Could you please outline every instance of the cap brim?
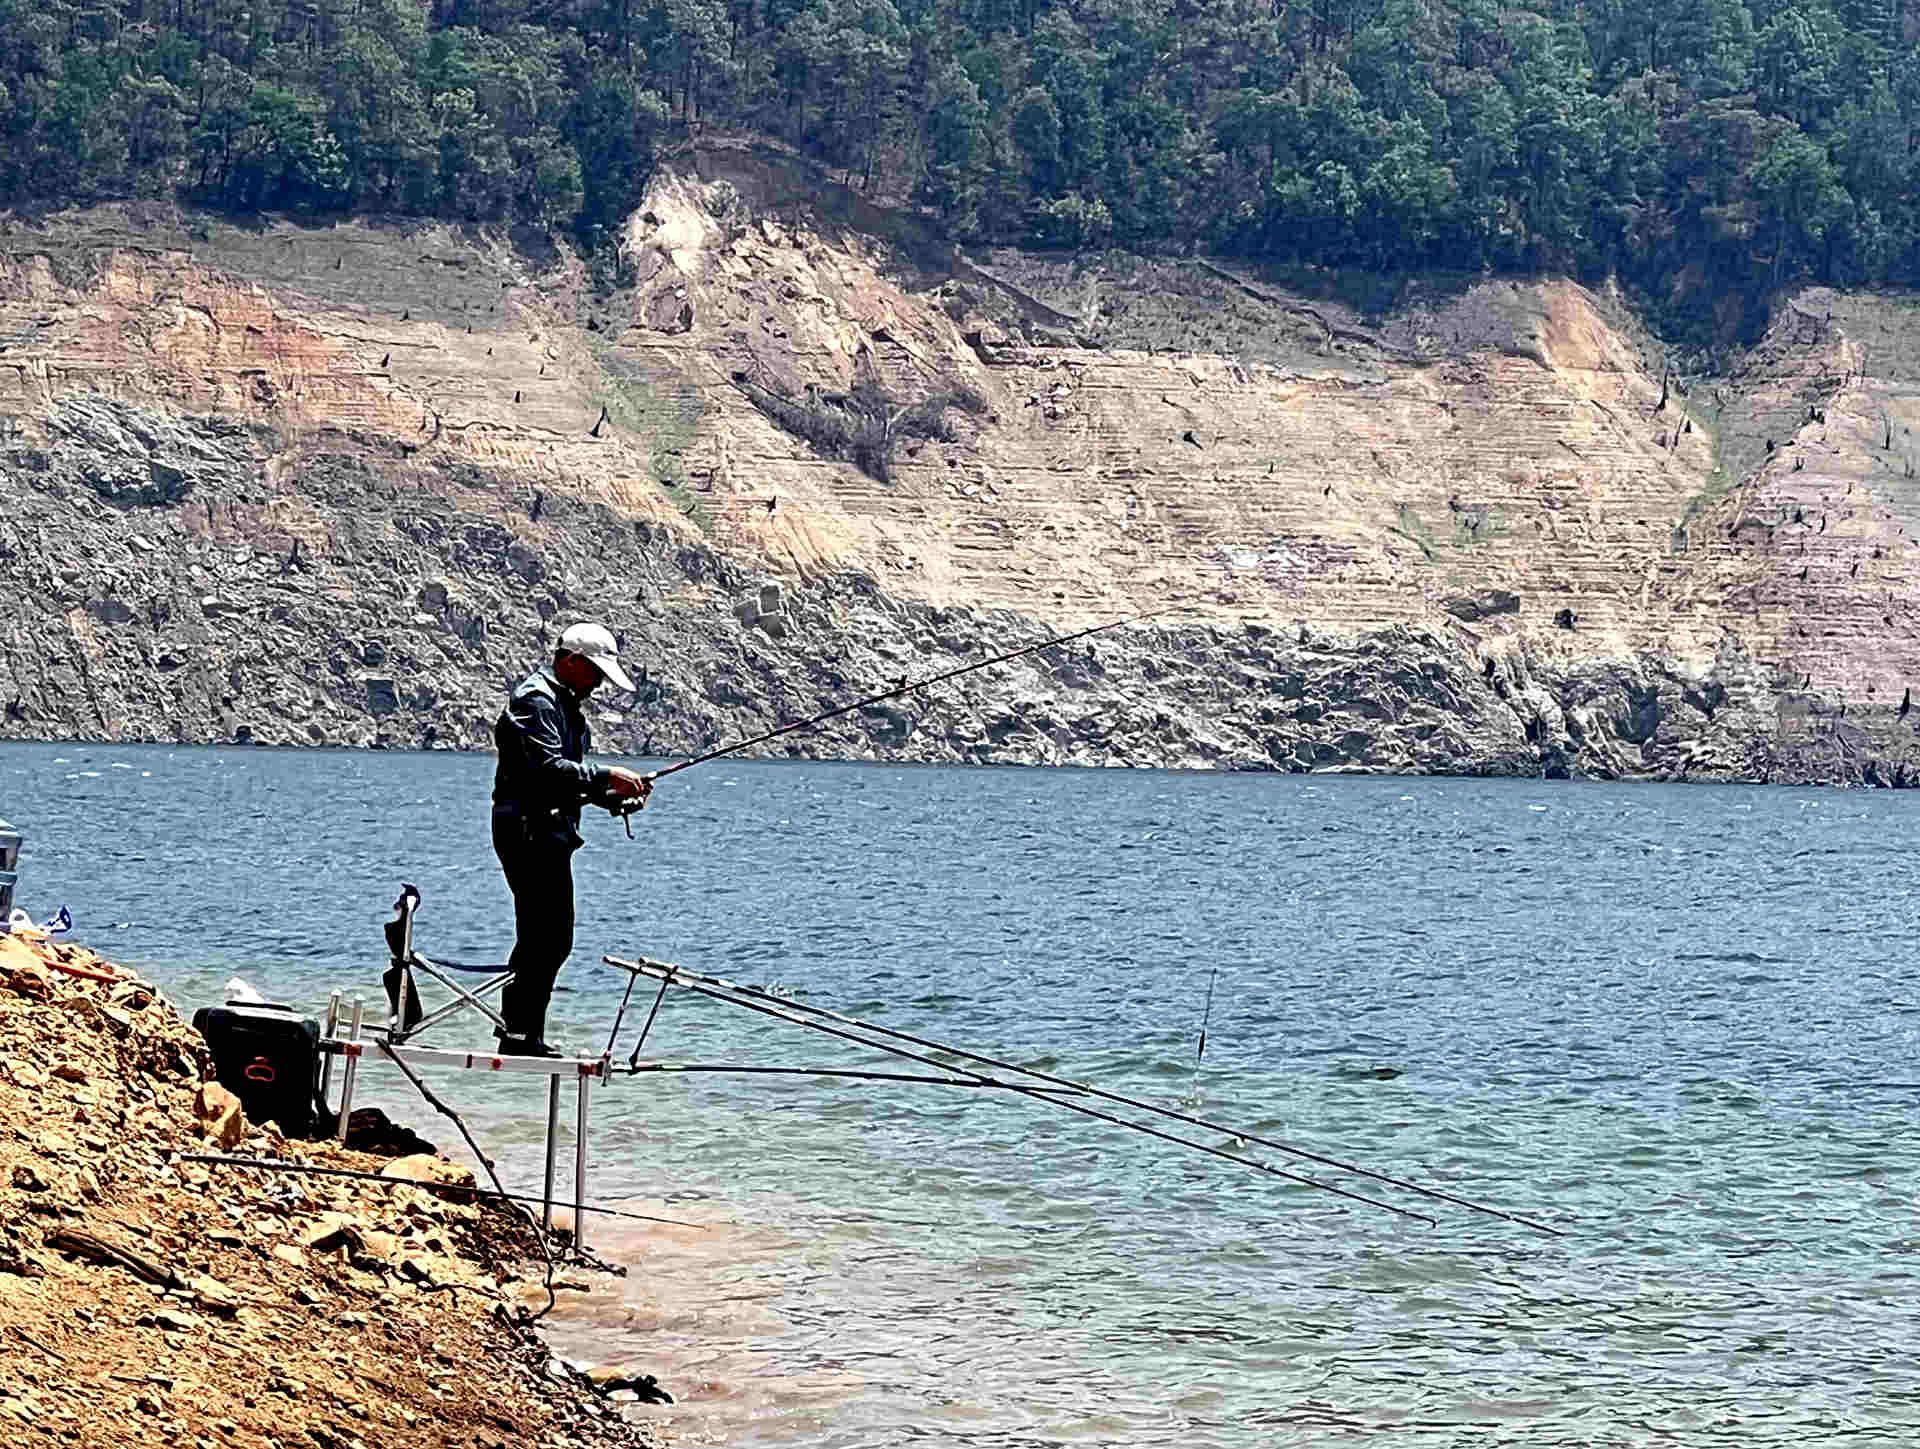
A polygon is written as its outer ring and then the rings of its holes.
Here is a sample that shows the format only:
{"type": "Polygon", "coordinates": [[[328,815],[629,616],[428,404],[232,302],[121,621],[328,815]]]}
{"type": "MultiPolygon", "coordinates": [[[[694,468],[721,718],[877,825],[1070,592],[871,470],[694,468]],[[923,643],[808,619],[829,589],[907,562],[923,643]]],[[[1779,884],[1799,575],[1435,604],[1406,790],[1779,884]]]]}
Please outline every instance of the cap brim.
{"type": "Polygon", "coordinates": [[[616,658],[610,655],[605,657],[596,658],[592,661],[601,674],[603,678],[621,690],[631,692],[635,691],[635,686],[616,658]]]}

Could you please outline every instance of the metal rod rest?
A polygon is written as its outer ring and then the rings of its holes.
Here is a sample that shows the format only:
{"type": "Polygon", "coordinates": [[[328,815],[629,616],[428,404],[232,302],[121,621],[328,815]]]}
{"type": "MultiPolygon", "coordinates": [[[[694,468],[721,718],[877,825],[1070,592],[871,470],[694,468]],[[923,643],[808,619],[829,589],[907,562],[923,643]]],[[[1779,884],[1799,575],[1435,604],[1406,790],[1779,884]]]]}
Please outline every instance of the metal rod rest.
{"type": "Polygon", "coordinates": [[[553,1076],[549,1083],[543,1198],[542,1229],[551,1231],[557,1160],[561,1086],[559,1076],[553,1076]]]}
{"type": "Polygon", "coordinates": [[[574,1244],[576,1252],[584,1251],[586,1243],[584,1209],[588,1197],[587,1174],[587,1148],[589,1121],[589,1097],[592,1074],[583,1068],[578,1075],[578,1096],[575,1153],[575,1193],[574,1244]]]}
{"type": "MultiPolygon", "coordinates": [[[[337,1139],[344,1142],[347,1136],[358,1066],[358,1050],[349,1050],[342,1074],[342,1092],[337,1127],[337,1139]]],[[[357,996],[352,1003],[348,1040],[350,1045],[357,1048],[361,1038],[365,1002],[357,996]]]]}
{"type": "MultiPolygon", "coordinates": [[[[330,1100],[330,1091],[333,1062],[333,1055],[327,1052],[323,1057],[318,1089],[319,1103],[325,1109],[330,1100]]],[[[334,1037],[338,1029],[341,999],[340,993],[336,991],[330,994],[323,1037],[328,1040],[334,1037]]]]}

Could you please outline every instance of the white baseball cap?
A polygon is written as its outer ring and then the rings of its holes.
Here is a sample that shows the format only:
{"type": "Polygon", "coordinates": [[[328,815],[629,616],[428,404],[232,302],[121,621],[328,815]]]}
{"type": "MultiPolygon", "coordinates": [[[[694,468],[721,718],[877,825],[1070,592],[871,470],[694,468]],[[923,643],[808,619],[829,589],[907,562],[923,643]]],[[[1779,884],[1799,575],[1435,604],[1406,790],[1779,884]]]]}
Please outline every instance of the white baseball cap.
{"type": "Polygon", "coordinates": [[[589,660],[606,680],[622,690],[632,692],[635,686],[618,661],[616,643],[610,631],[601,624],[588,622],[575,624],[564,631],[557,646],[560,650],[579,655],[589,660]]]}

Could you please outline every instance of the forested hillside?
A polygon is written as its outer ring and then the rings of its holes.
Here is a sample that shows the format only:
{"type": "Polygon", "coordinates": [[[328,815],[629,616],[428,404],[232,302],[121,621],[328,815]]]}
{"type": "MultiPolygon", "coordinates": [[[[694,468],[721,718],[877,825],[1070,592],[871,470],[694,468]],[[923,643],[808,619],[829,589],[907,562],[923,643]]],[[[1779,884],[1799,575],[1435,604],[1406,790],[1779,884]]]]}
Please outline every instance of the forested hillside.
{"type": "Polygon", "coordinates": [[[1748,335],[1759,319],[1743,303],[1788,280],[1920,282],[1920,210],[1913,183],[1920,118],[1920,57],[1896,0],[1684,0],[1669,6],[1574,0],[1506,10],[1490,0],[1087,0],[249,0],[0,0],[0,205],[161,196],[234,209],[395,212],[564,227],[595,247],[635,201],[660,147],[687,125],[744,127],[788,139],[870,188],[933,208],[958,236],[1047,244],[1199,247],[1254,258],[1384,270],[1549,269],[1618,276],[1640,291],[1667,325],[1699,341],[1748,335]]]}

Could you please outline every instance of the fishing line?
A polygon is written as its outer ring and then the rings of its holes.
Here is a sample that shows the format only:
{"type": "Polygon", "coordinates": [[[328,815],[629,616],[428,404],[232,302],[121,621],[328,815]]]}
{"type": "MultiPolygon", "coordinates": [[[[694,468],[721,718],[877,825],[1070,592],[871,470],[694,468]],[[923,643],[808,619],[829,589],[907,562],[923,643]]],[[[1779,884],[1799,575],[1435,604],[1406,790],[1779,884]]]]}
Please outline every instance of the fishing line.
{"type": "Polygon", "coordinates": [[[1059,645],[1184,610],[1187,605],[1172,605],[1161,609],[1140,613],[1035,643],[987,659],[963,665],[917,681],[902,681],[893,688],[820,713],[806,719],[779,725],[765,732],[646,774],[644,778],[650,783],[701,764],[730,755],[790,733],[810,729],[851,712],[1059,645]]]}

